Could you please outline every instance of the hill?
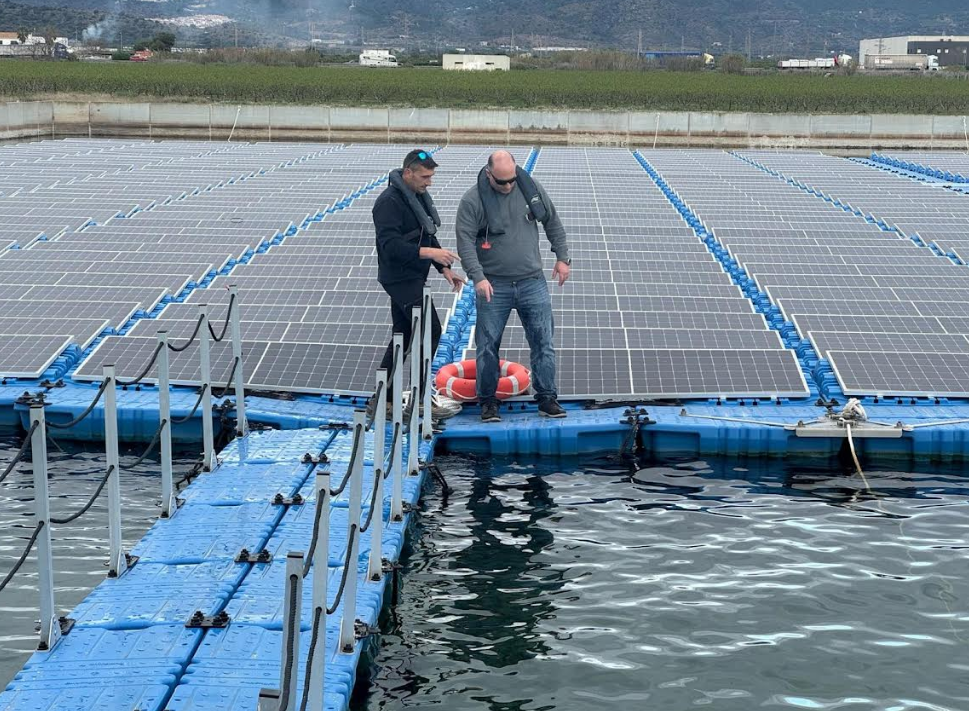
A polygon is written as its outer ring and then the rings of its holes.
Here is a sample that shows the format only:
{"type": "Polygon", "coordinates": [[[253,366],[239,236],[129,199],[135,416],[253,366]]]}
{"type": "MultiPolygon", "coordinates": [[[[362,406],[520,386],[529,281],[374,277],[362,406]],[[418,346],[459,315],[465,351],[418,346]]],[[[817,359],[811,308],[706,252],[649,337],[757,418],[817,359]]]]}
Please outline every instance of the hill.
{"type": "MultiPolygon", "coordinates": [[[[0,29],[9,29],[55,18],[60,32],[74,36],[81,28],[97,30],[99,23],[132,23],[150,18],[175,18],[201,14],[226,17],[278,44],[286,37],[291,44],[307,43],[310,37],[342,39],[356,44],[362,36],[368,41],[414,46],[433,51],[456,45],[473,46],[480,42],[510,44],[513,34],[516,45],[576,45],[636,49],[641,31],[644,48],[699,49],[744,52],[749,38],[753,55],[810,56],[829,49],[855,51],[860,38],[904,34],[969,33],[969,5],[962,0],[879,0],[876,7],[868,0],[587,0],[425,0],[204,0],[18,0],[19,5],[0,1],[0,29]]],[[[188,36],[201,31],[180,27],[179,33],[188,36]]],[[[200,32],[225,33],[217,27],[200,32]]]]}

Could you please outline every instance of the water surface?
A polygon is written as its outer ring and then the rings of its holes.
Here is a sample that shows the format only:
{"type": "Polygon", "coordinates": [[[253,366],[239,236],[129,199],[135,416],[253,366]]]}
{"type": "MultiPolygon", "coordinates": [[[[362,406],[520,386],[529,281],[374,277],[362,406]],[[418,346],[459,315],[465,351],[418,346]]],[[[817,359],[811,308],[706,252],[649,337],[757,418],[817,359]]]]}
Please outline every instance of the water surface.
{"type": "Polygon", "coordinates": [[[452,457],[437,460],[455,491],[445,503],[437,486],[425,497],[417,541],[403,571],[399,605],[387,617],[376,666],[356,690],[354,709],[442,708],[451,711],[597,711],[635,709],[745,711],[752,709],[858,709],[964,711],[969,708],[969,481],[956,469],[923,473],[867,472],[872,492],[837,465],[798,467],[775,462],[702,461],[643,465],[636,473],[559,461],[479,461],[452,457]]]}

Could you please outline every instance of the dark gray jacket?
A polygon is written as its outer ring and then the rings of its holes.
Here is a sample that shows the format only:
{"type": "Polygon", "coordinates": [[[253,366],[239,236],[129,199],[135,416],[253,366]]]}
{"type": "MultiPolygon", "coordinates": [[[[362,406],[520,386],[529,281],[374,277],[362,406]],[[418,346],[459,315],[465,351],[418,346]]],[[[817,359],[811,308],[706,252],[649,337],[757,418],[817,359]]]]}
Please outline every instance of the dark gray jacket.
{"type": "MultiPolygon", "coordinates": [[[[506,233],[496,236],[487,235],[488,223],[477,185],[466,192],[458,206],[455,226],[458,252],[464,269],[475,284],[487,279],[521,279],[543,275],[538,223],[530,218],[529,208],[520,189],[514,189],[508,195],[495,192],[504,223],[507,227],[506,233]]],[[[551,200],[542,186],[535,182],[550,215],[545,226],[546,236],[558,260],[567,260],[569,256],[565,230],[551,200]]]]}

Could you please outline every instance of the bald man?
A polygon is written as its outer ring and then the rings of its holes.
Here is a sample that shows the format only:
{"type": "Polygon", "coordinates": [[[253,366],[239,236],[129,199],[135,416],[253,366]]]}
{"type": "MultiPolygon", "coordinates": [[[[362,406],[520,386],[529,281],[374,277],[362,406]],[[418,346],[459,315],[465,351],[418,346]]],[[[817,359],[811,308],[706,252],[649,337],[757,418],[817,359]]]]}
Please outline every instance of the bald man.
{"type": "Polygon", "coordinates": [[[553,342],[554,326],[549,288],[543,271],[538,224],[542,225],[557,260],[551,274],[561,287],[569,279],[571,262],[564,228],[547,193],[529,174],[517,166],[512,155],[506,151],[498,151],[491,156],[479,175],[477,184],[464,195],[457,210],[456,229],[458,253],[465,270],[475,285],[477,313],[475,333],[477,395],[482,408],[481,419],[485,422],[501,421],[496,394],[499,377],[499,352],[503,333],[512,309],[518,312],[529,346],[533,388],[541,417],[564,418],[567,412],[558,404],[556,385],[556,360],[553,342]]]}

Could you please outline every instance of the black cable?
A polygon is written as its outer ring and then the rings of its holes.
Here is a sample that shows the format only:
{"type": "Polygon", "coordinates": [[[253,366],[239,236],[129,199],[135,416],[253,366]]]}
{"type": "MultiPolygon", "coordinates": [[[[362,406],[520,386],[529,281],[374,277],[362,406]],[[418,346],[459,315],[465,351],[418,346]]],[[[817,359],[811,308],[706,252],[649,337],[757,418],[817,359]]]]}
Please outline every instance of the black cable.
{"type": "Polygon", "coordinates": [[[64,519],[50,518],[51,523],[61,525],[68,524],[79,518],[87,512],[93,505],[103,490],[103,489],[114,470],[115,466],[111,464],[98,486],[96,490],[85,506],[76,513],[64,519]]]}
{"type": "Polygon", "coordinates": [[[189,413],[189,414],[181,418],[172,418],[172,424],[181,424],[186,422],[194,416],[201,404],[206,390],[209,387],[206,383],[200,390],[199,395],[195,404],[189,413]]]}
{"type": "Polygon", "coordinates": [[[217,343],[222,342],[226,335],[230,322],[233,306],[237,296],[233,294],[230,297],[226,318],[220,335],[217,337],[213,328],[210,321],[208,324],[208,329],[213,339],[217,343]]]}
{"type": "Polygon", "coordinates": [[[146,366],[138,376],[132,380],[128,381],[117,380],[117,384],[123,387],[135,385],[141,382],[148,374],[157,361],[158,356],[163,348],[163,344],[159,342],[152,356],[146,366]]]}
{"type": "Polygon", "coordinates": [[[314,611],[314,618],[312,628],[312,635],[310,643],[304,677],[304,686],[302,698],[300,706],[300,711],[306,711],[312,676],[312,667],[318,638],[320,619],[324,611],[323,607],[316,607],[314,611]]]}
{"type": "Polygon", "coordinates": [[[17,464],[21,461],[27,450],[30,446],[33,433],[35,432],[39,425],[39,421],[34,421],[28,432],[24,441],[15,457],[0,476],[0,484],[4,481],[15,468],[17,464]]]}
{"type": "Polygon", "coordinates": [[[162,420],[146,450],[136,461],[129,465],[120,465],[120,469],[126,471],[131,470],[143,463],[148,456],[153,450],[160,438],[162,431],[168,425],[168,420],[162,420]]]}
{"type": "Polygon", "coordinates": [[[323,509],[323,500],[319,498],[319,491],[317,491],[317,498],[312,535],[308,553],[304,563],[303,578],[307,577],[314,560],[315,552],[317,546],[323,509]]]}
{"type": "MultiPolygon", "coordinates": [[[[330,491],[330,495],[333,497],[339,496],[345,489],[351,477],[358,454],[358,447],[354,447],[351,456],[349,465],[346,473],[339,486],[335,489],[330,491]]],[[[356,433],[355,431],[354,442],[357,442],[356,433]]],[[[362,439],[361,441],[361,447],[365,446],[362,439]]],[[[360,427],[358,424],[356,427],[360,427]]]]}
{"type": "Polygon", "coordinates": [[[391,475],[393,467],[393,453],[397,445],[401,431],[401,423],[395,423],[394,434],[389,452],[391,456],[391,462],[383,476],[385,480],[391,475]]]}
{"type": "Polygon", "coordinates": [[[169,350],[176,352],[181,352],[187,349],[195,340],[200,331],[203,319],[202,316],[199,316],[194,331],[187,341],[182,346],[173,346],[170,342],[168,345],[169,350]]]}
{"type": "Polygon", "coordinates": [[[374,408],[372,416],[365,422],[365,430],[370,431],[375,423],[377,414],[377,409],[380,405],[380,396],[383,390],[385,384],[382,380],[378,385],[371,399],[374,408]]]}
{"type": "Polygon", "coordinates": [[[94,399],[82,413],[76,418],[66,423],[57,423],[47,419],[46,424],[48,428],[59,429],[68,429],[78,424],[86,418],[93,410],[103,395],[108,385],[108,381],[106,378],[101,384],[94,399]]]}
{"type": "Polygon", "coordinates": [[[235,357],[234,361],[228,377],[226,386],[221,389],[221,393],[217,393],[214,388],[212,392],[214,398],[221,399],[226,395],[233,384],[236,372],[240,363],[241,358],[235,357]]]}
{"type": "MultiPolygon", "coordinates": [[[[344,568],[339,588],[332,607],[328,607],[326,612],[329,616],[335,613],[341,602],[350,569],[356,570],[357,566],[355,561],[350,561],[347,559],[344,563],[344,568]]],[[[347,545],[347,556],[349,556],[353,549],[353,541],[358,529],[358,524],[352,523],[350,529],[347,545]]]]}
{"type": "MultiPolygon", "coordinates": [[[[360,530],[361,534],[366,532],[369,528],[373,520],[374,512],[377,507],[377,495],[380,488],[377,479],[375,475],[371,495],[370,505],[365,523],[360,530]]],[[[382,509],[382,501],[381,504],[382,509]]]]}
{"type": "Polygon", "coordinates": [[[289,697],[292,679],[293,669],[295,662],[294,656],[295,636],[299,632],[296,628],[296,617],[301,605],[301,600],[298,599],[296,594],[298,579],[297,575],[291,575],[289,579],[290,586],[289,597],[291,604],[290,616],[288,621],[289,633],[289,644],[286,651],[286,663],[283,675],[283,684],[278,709],[284,709],[288,708],[289,697]]]}
{"type": "Polygon", "coordinates": [[[0,584],[0,592],[2,592],[10,581],[23,565],[27,558],[41,530],[44,526],[44,521],[40,521],[36,525],[34,530],[28,542],[27,546],[17,562],[0,584]]]}

